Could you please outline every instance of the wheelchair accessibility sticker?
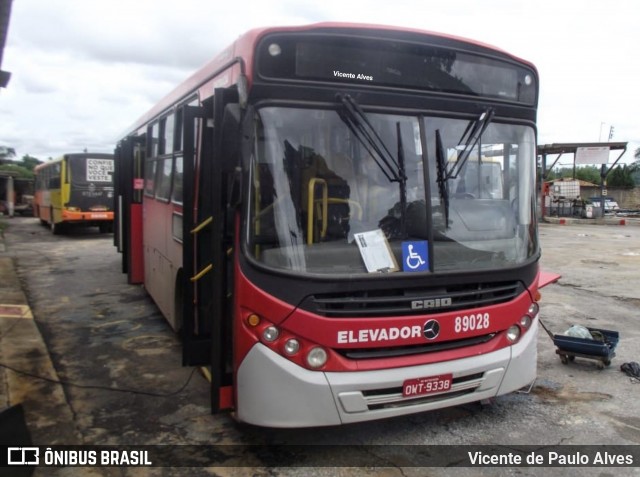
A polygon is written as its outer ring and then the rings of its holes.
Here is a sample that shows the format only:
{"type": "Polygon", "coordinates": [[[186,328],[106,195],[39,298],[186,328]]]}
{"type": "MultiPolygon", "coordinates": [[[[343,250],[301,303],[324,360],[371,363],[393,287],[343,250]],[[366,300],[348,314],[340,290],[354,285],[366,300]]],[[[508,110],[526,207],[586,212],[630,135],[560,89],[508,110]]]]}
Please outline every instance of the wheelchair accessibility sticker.
{"type": "Polygon", "coordinates": [[[413,272],[422,271],[429,271],[428,246],[428,241],[413,241],[411,242],[402,242],[403,260],[403,271],[413,272]]]}

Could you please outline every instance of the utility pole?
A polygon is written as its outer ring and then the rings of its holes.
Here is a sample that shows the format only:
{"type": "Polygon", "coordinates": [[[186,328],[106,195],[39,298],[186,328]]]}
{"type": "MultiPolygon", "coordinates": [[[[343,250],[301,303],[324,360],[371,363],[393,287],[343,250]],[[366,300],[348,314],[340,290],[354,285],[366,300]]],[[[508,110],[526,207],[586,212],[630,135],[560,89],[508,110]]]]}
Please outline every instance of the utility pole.
{"type": "MultiPolygon", "coordinates": [[[[605,197],[608,193],[607,189],[606,178],[607,165],[602,163],[601,170],[601,189],[600,193],[601,197],[601,204],[603,215],[604,217],[605,197]]],[[[609,132],[608,141],[611,141],[614,135],[614,126],[610,124],[609,132]]]]}

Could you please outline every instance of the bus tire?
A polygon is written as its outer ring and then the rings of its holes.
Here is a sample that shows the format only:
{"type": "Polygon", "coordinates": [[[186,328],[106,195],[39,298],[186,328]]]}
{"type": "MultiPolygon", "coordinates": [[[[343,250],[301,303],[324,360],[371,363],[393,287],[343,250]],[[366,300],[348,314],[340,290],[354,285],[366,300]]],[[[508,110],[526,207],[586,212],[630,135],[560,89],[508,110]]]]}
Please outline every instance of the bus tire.
{"type": "Polygon", "coordinates": [[[50,228],[53,235],[58,235],[62,232],[62,228],[63,224],[61,223],[56,223],[54,219],[54,213],[52,208],[50,211],[50,228]]]}
{"type": "Polygon", "coordinates": [[[40,206],[38,205],[36,205],[34,209],[34,216],[38,218],[41,225],[47,225],[47,221],[44,220],[41,215],[40,206]]]}
{"type": "Polygon", "coordinates": [[[113,224],[104,222],[99,224],[99,229],[100,233],[104,234],[107,233],[112,233],[113,231],[113,224]]]}

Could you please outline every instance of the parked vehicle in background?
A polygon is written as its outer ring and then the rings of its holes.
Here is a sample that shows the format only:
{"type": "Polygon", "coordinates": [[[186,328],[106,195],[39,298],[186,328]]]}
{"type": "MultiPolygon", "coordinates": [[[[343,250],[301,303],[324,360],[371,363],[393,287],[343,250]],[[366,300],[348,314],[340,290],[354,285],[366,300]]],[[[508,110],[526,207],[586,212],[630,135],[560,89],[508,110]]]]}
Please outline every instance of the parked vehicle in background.
{"type": "Polygon", "coordinates": [[[40,165],[35,168],[36,180],[36,188],[33,206],[35,216],[39,218],[43,224],[49,224],[53,233],[58,235],[67,224],[79,224],[99,227],[101,232],[112,232],[113,216],[113,197],[114,191],[113,182],[114,160],[112,154],[80,153],[82,154],[66,154],[60,158],[40,165]]]}
{"type": "Polygon", "coordinates": [[[16,215],[29,216],[33,216],[33,204],[34,196],[29,194],[23,194],[20,198],[19,202],[15,204],[14,208],[14,212],[16,215]]]}
{"type": "Polygon", "coordinates": [[[594,206],[598,207],[602,207],[602,202],[604,199],[604,214],[609,213],[611,214],[616,212],[621,209],[618,204],[614,199],[615,198],[608,196],[603,197],[590,197],[589,200],[594,206]]]}

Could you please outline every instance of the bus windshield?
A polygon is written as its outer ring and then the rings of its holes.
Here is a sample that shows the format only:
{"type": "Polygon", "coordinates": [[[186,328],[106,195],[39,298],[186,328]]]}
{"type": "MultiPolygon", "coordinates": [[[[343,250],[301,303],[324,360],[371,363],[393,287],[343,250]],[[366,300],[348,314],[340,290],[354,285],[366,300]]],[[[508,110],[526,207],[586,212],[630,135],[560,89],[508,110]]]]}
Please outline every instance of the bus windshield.
{"type": "Polygon", "coordinates": [[[376,132],[364,137],[358,133],[359,121],[345,119],[339,108],[335,110],[265,107],[256,112],[256,139],[252,157],[246,238],[248,255],[263,266],[297,273],[343,275],[371,273],[358,242],[363,233],[376,233],[384,239],[380,253],[389,254],[396,266],[383,271],[399,273],[425,273],[503,268],[522,264],[538,252],[535,224],[533,179],[535,172],[535,134],[531,126],[489,122],[472,145],[460,141],[475,119],[366,113],[366,123],[376,132]],[[425,244],[419,269],[406,265],[407,249],[412,253],[414,244],[425,244]],[[372,147],[372,142],[381,142],[380,147],[372,147]]]}

